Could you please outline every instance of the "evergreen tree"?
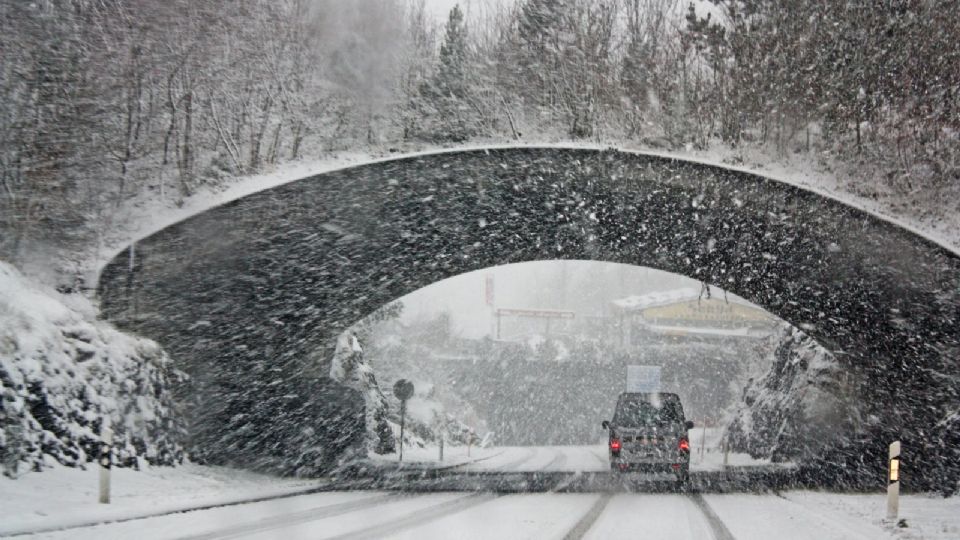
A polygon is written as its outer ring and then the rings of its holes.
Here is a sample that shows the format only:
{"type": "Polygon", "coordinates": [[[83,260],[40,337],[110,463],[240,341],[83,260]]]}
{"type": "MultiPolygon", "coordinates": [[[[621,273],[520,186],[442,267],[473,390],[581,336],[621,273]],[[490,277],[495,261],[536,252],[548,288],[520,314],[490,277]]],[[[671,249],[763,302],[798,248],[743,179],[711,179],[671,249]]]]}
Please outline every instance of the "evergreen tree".
{"type": "Polygon", "coordinates": [[[467,140],[476,133],[478,120],[469,93],[468,73],[469,69],[468,62],[469,57],[467,31],[462,10],[456,5],[450,11],[445,29],[445,35],[440,49],[439,64],[435,75],[427,86],[421,89],[423,113],[426,117],[424,137],[430,140],[445,142],[461,142],[467,140]]]}
{"type": "Polygon", "coordinates": [[[518,13],[517,28],[516,83],[515,88],[520,95],[529,97],[530,103],[538,106],[553,105],[556,100],[556,88],[554,83],[559,76],[562,50],[561,41],[565,0],[526,0],[521,6],[518,13]]]}
{"type": "Polygon", "coordinates": [[[455,5],[450,12],[446,27],[444,40],[440,50],[439,66],[436,78],[435,88],[443,96],[462,98],[466,96],[467,33],[464,21],[464,17],[459,5],[455,5]]]}

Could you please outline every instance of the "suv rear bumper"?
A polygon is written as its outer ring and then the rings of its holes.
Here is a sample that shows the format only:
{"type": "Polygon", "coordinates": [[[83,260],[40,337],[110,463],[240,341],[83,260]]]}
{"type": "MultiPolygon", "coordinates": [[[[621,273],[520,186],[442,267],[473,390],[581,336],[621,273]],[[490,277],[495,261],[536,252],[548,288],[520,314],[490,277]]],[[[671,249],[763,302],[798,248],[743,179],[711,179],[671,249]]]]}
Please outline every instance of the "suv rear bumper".
{"type": "Polygon", "coordinates": [[[626,472],[655,473],[666,473],[677,474],[683,472],[687,467],[686,462],[677,464],[669,463],[631,463],[611,461],[611,465],[616,467],[620,470],[626,472]]]}
{"type": "Polygon", "coordinates": [[[626,464],[634,465],[681,464],[689,463],[689,454],[681,452],[673,451],[654,453],[630,451],[632,450],[623,449],[616,453],[610,452],[609,456],[611,463],[626,464]]]}

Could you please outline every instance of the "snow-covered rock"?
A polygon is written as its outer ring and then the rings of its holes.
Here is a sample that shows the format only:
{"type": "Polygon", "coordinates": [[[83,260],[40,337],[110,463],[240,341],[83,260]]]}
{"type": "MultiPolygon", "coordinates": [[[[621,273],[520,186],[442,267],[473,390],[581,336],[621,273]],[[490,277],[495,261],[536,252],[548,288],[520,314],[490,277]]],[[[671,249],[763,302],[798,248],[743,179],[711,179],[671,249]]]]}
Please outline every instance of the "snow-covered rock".
{"type": "Polygon", "coordinates": [[[14,476],[25,468],[41,469],[55,461],[68,466],[81,466],[97,457],[101,431],[106,421],[114,432],[115,461],[119,466],[136,465],[140,458],[154,464],[171,464],[182,460],[183,453],[180,441],[183,431],[169,385],[182,377],[164,351],[155,342],[122,333],[103,321],[96,320],[94,306],[80,295],[66,295],[40,288],[8,264],[0,262],[0,460],[7,476],[14,476]]]}
{"type": "Polygon", "coordinates": [[[364,397],[365,409],[366,443],[369,451],[379,454],[391,453],[395,450],[394,437],[387,420],[389,408],[386,399],[377,382],[373,369],[365,360],[362,347],[356,335],[352,332],[345,332],[339,336],[330,369],[330,378],[354,390],[361,392],[364,397]]]}
{"type": "Polygon", "coordinates": [[[855,401],[842,369],[833,355],[799,329],[788,327],[785,331],[775,352],[773,363],[764,375],[751,379],[744,391],[742,400],[727,428],[726,438],[732,449],[749,453],[756,458],[770,458],[776,461],[789,461],[815,455],[826,444],[834,441],[839,430],[853,430],[859,423],[855,401]]]}

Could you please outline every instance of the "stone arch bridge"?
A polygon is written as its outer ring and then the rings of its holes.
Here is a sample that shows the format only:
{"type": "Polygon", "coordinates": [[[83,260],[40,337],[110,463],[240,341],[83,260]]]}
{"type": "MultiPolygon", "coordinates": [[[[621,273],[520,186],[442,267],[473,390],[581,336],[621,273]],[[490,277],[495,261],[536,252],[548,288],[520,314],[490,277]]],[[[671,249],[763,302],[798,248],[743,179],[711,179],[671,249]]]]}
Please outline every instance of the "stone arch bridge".
{"type": "MultiPolygon", "coordinates": [[[[437,153],[382,161],[309,177],[239,199],[170,226],[119,254],[103,271],[99,285],[104,316],[122,327],[158,340],[193,378],[183,396],[190,409],[190,437],[196,453],[212,461],[288,470],[291,460],[301,467],[327,466],[358,437],[357,396],[326,378],[333,345],[340,332],[383,305],[417,289],[458,274],[497,265],[535,260],[580,259],[647,266],[687,276],[727,289],[800,328],[836,354],[851,377],[866,417],[883,421],[863,428],[876,437],[928,438],[943,412],[958,405],[958,344],[960,340],[960,256],[886,220],[806,190],[752,174],[670,158],[608,150],[520,147],[437,153]]],[[[942,454],[931,448],[923,459],[942,454]]]]}

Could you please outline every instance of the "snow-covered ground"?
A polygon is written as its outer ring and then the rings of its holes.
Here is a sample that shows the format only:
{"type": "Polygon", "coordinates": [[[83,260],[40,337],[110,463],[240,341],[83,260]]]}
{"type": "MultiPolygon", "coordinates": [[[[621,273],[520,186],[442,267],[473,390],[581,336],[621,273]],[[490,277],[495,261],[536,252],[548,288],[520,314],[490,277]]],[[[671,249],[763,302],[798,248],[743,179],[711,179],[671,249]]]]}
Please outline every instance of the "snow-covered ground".
{"type": "Polygon", "coordinates": [[[723,434],[722,428],[710,427],[706,428],[696,427],[689,431],[691,450],[691,470],[698,471],[711,471],[722,470],[726,467],[770,466],[771,462],[767,459],[756,459],[745,453],[725,452],[721,445],[723,434]]]}
{"type": "Polygon", "coordinates": [[[872,540],[886,538],[921,539],[960,539],[960,500],[920,495],[906,495],[901,498],[901,509],[899,517],[905,520],[905,529],[884,520],[886,507],[885,494],[841,494],[799,491],[791,491],[778,496],[741,494],[707,495],[703,497],[737,540],[802,539],[841,540],[872,540]]]}
{"type": "Polygon", "coordinates": [[[28,473],[15,480],[0,475],[0,536],[18,531],[70,526],[95,521],[107,521],[251,499],[305,491],[321,484],[318,480],[283,479],[232,469],[188,464],[180,467],[146,467],[139,472],[129,469],[112,469],[111,504],[98,504],[99,467],[91,463],[85,470],[60,466],[38,473],[28,473]]]}
{"type": "MultiPolygon", "coordinates": [[[[318,493],[32,535],[28,538],[91,540],[135,538],[139,540],[244,538],[251,539],[317,540],[335,538],[445,539],[501,539],[620,538],[760,540],[858,540],[907,539],[943,540],[960,538],[960,517],[957,500],[908,495],[901,499],[901,516],[908,526],[904,529],[883,521],[885,495],[853,495],[793,491],[780,495],[718,494],[698,495],[668,494],[571,494],[549,493],[500,495],[493,493],[447,493],[413,494],[372,491],[318,493]]],[[[268,481],[261,489],[248,494],[276,492],[278,485],[268,481]]],[[[48,512],[55,513],[55,503],[47,502],[48,512]]],[[[9,511],[4,505],[4,524],[9,511]]]]}
{"type": "MultiPolygon", "coordinates": [[[[59,467],[40,473],[29,473],[17,480],[0,478],[0,536],[39,531],[28,538],[94,540],[135,538],[139,540],[243,538],[248,539],[406,538],[413,539],[609,538],[636,535],[660,539],[822,540],[861,539],[943,540],[960,538],[960,500],[922,495],[903,495],[900,515],[907,527],[885,522],[885,494],[845,494],[809,491],[758,494],[558,493],[502,494],[469,492],[421,494],[375,491],[307,493],[325,485],[321,480],[283,479],[230,469],[189,464],[179,468],[147,468],[143,471],[113,470],[111,505],[97,504],[98,468],[78,469],[59,467]]],[[[475,460],[464,469],[511,472],[546,470],[605,470],[606,458],[603,446],[571,446],[565,447],[472,449],[470,458],[456,446],[447,464],[475,460]]]]}

